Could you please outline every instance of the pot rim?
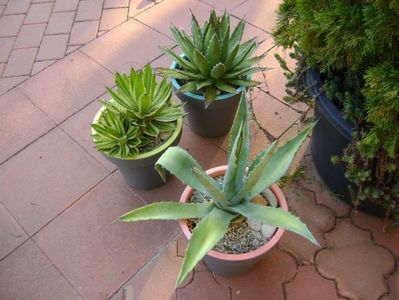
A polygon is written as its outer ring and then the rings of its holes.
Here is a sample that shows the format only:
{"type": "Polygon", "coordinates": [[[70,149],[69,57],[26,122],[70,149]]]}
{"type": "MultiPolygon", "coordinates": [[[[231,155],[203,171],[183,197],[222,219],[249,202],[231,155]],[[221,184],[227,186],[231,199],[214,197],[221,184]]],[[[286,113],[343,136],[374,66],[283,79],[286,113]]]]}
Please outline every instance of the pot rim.
{"type": "MultiPolygon", "coordinates": [[[[228,261],[241,261],[253,259],[262,255],[268,251],[275,246],[282,236],[285,230],[282,228],[278,228],[276,232],[268,242],[259,248],[253,251],[247,253],[239,254],[231,254],[223,253],[213,250],[208,251],[207,255],[221,260],[228,261]]],[[[270,188],[275,195],[277,199],[281,209],[288,212],[288,207],[287,202],[283,193],[281,189],[274,183],[270,188]]],[[[205,172],[213,177],[225,174],[227,168],[227,164],[222,166],[214,167],[205,172]]],[[[191,233],[185,219],[179,219],[178,221],[183,233],[188,241],[191,237],[191,233]]],[[[189,186],[187,186],[184,190],[181,196],[180,201],[181,203],[185,203],[189,200],[194,189],[189,186]]]]}
{"type": "MultiPolygon", "coordinates": [[[[142,153],[137,155],[137,156],[130,158],[125,158],[123,159],[115,157],[109,156],[105,153],[99,150],[102,153],[107,157],[115,159],[124,160],[139,160],[151,157],[158,154],[163,151],[165,150],[172,145],[173,141],[177,139],[182,129],[183,123],[183,117],[179,117],[176,122],[176,126],[174,131],[172,135],[170,136],[168,140],[158,147],[148,152],[142,153]]],[[[92,124],[96,124],[98,121],[101,115],[107,107],[103,106],[98,110],[98,111],[94,117],[92,123],[92,124]]],[[[95,134],[96,132],[94,128],[91,128],[91,135],[95,134]]],[[[113,102],[113,99],[109,100],[113,102]]]]}
{"type": "MultiPolygon", "coordinates": [[[[215,99],[214,101],[223,100],[227,100],[237,94],[239,94],[243,92],[244,88],[245,87],[241,86],[236,89],[236,94],[228,93],[222,95],[218,95],[215,99]]],[[[195,100],[201,101],[205,101],[205,97],[201,95],[195,94],[191,92],[184,92],[183,94],[195,100]]],[[[181,86],[174,77],[170,77],[171,79],[172,84],[176,91],[177,91],[181,86]]],[[[176,69],[177,63],[176,61],[173,61],[170,67],[172,69],[176,69]]],[[[183,57],[185,53],[183,53],[179,56],[183,57]]]]}
{"type": "Polygon", "coordinates": [[[328,119],[329,123],[333,125],[348,141],[352,140],[353,124],[345,120],[338,108],[334,104],[324,93],[321,88],[322,84],[322,80],[319,72],[311,68],[306,71],[304,77],[305,85],[308,89],[308,92],[312,98],[313,97],[317,96],[316,100],[316,104],[323,110],[324,116],[328,119]]]}

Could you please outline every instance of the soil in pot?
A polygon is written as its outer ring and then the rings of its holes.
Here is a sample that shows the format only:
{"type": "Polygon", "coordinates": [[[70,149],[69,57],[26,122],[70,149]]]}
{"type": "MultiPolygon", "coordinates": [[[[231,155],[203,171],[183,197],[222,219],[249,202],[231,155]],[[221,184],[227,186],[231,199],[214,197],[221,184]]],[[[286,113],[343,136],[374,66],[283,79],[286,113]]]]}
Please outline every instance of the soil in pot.
{"type": "MultiPolygon", "coordinates": [[[[264,245],[269,241],[276,231],[276,227],[271,226],[267,224],[262,224],[262,222],[254,220],[249,220],[241,217],[237,222],[230,223],[229,228],[224,237],[217,243],[213,249],[214,250],[221,253],[232,254],[242,254],[254,251],[264,245]]],[[[197,191],[194,191],[189,202],[200,203],[211,201],[211,198],[207,195],[197,191]]],[[[266,194],[262,194],[253,200],[253,202],[263,205],[268,205],[272,203],[265,199],[269,197],[266,194]]],[[[186,221],[191,231],[192,231],[200,220],[198,219],[191,219],[186,221]]],[[[214,178],[221,183],[223,182],[223,176],[219,176],[214,178]]],[[[273,202],[273,206],[276,206],[277,202],[273,202]]]]}

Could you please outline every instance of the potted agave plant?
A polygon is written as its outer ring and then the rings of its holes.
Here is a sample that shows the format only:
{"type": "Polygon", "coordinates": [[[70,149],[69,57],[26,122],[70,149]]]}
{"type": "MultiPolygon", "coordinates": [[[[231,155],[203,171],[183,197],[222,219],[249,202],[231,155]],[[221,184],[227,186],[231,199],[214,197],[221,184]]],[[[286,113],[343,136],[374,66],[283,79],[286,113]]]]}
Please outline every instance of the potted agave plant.
{"type": "MultiPolygon", "coordinates": [[[[170,147],[158,160],[156,167],[160,174],[164,174],[165,169],[174,174],[188,186],[184,191],[179,203],[175,202],[157,202],[131,211],[123,215],[119,219],[126,222],[135,221],[161,219],[179,219],[184,234],[189,240],[183,264],[176,284],[181,283],[200,260],[204,258],[210,269],[219,274],[226,276],[237,275],[249,269],[272,247],[278,242],[285,229],[292,231],[306,238],[318,246],[317,241],[304,223],[298,218],[288,212],[287,203],[281,190],[275,183],[286,173],[296,153],[312,128],[312,126],[303,131],[290,141],[276,150],[276,142],[257,156],[247,168],[249,152],[249,126],[246,99],[244,92],[231,131],[229,145],[228,166],[218,167],[205,172],[193,158],[184,150],[178,147],[170,147]],[[255,220],[272,227],[271,238],[258,248],[246,253],[233,254],[212,250],[231,228],[237,224],[243,224],[249,220],[255,220]],[[277,199],[278,207],[255,201],[261,193],[267,196],[267,203],[274,203],[273,198],[277,199]],[[204,196],[204,201],[195,201],[194,193],[199,193],[204,196]]],[[[241,236],[238,240],[246,238],[241,236]]]]}
{"type": "Polygon", "coordinates": [[[315,166],[321,178],[332,191],[348,203],[353,203],[361,210],[381,217],[385,215],[393,219],[392,225],[399,226],[399,56],[399,10],[398,1],[336,1],[286,0],[281,3],[278,12],[278,21],[273,33],[277,44],[286,48],[294,47],[293,57],[298,59],[296,70],[289,70],[282,64],[288,78],[287,91],[289,101],[304,101],[315,107],[315,114],[319,121],[312,135],[311,151],[315,166]]]}
{"type": "Polygon", "coordinates": [[[168,147],[178,145],[182,132],[182,118],[184,114],[180,106],[171,101],[172,91],[171,85],[164,77],[161,82],[157,83],[155,74],[152,70],[150,65],[146,65],[144,69],[137,71],[132,68],[129,75],[116,73],[116,90],[106,88],[112,99],[108,101],[99,101],[103,105],[96,115],[92,124],[92,137],[97,149],[103,153],[107,159],[116,165],[123,175],[125,180],[130,187],[141,189],[151,189],[161,186],[164,182],[154,168],[154,164],[168,147]]]}
{"type": "Polygon", "coordinates": [[[174,60],[170,68],[158,68],[159,72],[170,77],[176,94],[185,104],[184,108],[188,114],[188,121],[193,131],[201,136],[210,137],[220,136],[226,133],[231,127],[241,94],[248,87],[256,86],[258,82],[250,79],[250,75],[260,70],[257,64],[264,56],[251,57],[258,46],[256,38],[240,43],[245,27],[245,23],[242,19],[232,32],[230,28],[230,17],[226,12],[219,18],[213,9],[208,19],[201,28],[196,18],[192,14],[191,27],[191,35],[173,26],[171,28],[175,41],[183,52],[180,56],[167,48],[163,48],[164,52],[174,60]]]}

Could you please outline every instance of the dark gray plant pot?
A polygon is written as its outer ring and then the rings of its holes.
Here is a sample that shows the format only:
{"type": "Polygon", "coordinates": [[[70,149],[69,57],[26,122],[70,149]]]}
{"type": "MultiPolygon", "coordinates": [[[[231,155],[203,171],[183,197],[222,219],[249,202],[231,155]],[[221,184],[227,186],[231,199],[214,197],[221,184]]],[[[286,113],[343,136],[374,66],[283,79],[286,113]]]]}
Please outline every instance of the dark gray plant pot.
{"type": "MultiPolygon", "coordinates": [[[[353,129],[353,125],[344,119],[341,113],[328,97],[321,90],[322,82],[320,75],[317,71],[311,69],[306,72],[304,77],[305,85],[308,89],[308,95],[313,98],[316,98],[315,114],[318,119],[318,123],[313,130],[311,145],[311,153],[317,171],[323,181],[332,192],[349,204],[352,202],[351,195],[349,188],[350,187],[356,192],[358,187],[345,177],[346,165],[342,164],[334,164],[330,161],[332,156],[336,156],[341,157],[345,149],[352,140],[353,129]]],[[[381,206],[370,201],[364,201],[358,207],[358,209],[367,213],[381,217],[385,216],[385,210],[381,206]]]]}
{"type": "MultiPolygon", "coordinates": [[[[197,134],[204,137],[217,137],[226,134],[230,129],[234,120],[238,105],[240,100],[241,94],[245,90],[242,86],[236,90],[238,94],[224,94],[216,97],[215,101],[205,108],[205,101],[204,96],[195,94],[190,92],[182,93],[177,91],[181,86],[176,79],[172,78],[172,85],[176,95],[184,104],[185,102],[184,109],[187,114],[187,118],[190,128],[197,134]]],[[[171,68],[176,68],[176,62],[172,62],[171,68]]]]}
{"type": "MultiPolygon", "coordinates": [[[[143,190],[149,190],[157,188],[161,186],[165,183],[159,174],[155,169],[155,163],[164,152],[171,146],[175,146],[179,143],[182,133],[182,126],[183,122],[181,117],[177,122],[176,128],[171,137],[159,147],[149,152],[143,153],[133,159],[121,159],[107,156],[103,153],[104,156],[110,161],[117,166],[117,167],[122,174],[125,181],[132,188],[143,190]]],[[[93,123],[97,122],[103,109],[100,109],[93,121],[93,123]]],[[[169,173],[167,173],[167,177],[169,177],[169,173]]]]}

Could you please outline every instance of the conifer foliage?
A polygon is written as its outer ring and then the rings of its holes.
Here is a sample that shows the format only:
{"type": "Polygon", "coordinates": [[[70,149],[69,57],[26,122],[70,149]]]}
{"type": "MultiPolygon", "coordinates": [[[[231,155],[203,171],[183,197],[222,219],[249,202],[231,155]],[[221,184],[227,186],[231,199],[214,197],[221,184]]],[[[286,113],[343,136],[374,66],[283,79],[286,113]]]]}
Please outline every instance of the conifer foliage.
{"type": "Polygon", "coordinates": [[[352,142],[347,148],[341,160],[347,164],[346,176],[358,186],[356,201],[370,200],[383,205],[399,226],[399,0],[284,0],[280,6],[277,25],[273,33],[277,44],[286,48],[292,47],[296,50],[293,56],[300,58],[296,72],[285,71],[289,78],[288,97],[291,101],[304,100],[304,85],[298,83],[303,72],[307,67],[318,68],[325,79],[323,87],[328,97],[342,109],[345,118],[353,123],[355,129],[352,142]]]}

